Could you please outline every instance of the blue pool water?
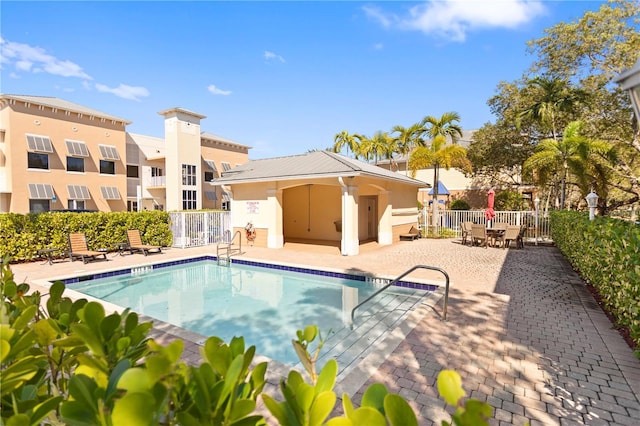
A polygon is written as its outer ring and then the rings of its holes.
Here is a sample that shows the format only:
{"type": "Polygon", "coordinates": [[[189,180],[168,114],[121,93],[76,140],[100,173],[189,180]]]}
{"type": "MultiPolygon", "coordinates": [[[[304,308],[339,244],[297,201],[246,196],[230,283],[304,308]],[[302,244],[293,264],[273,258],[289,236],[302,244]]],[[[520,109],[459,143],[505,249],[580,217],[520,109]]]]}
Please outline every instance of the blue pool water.
{"type": "MultiPolygon", "coordinates": [[[[244,336],[247,345],[255,345],[257,353],[287,364],[295,364],[298,360],[290,343],[297,329],[316,323],[324,337],[330,329],[336,334],[348,327],[352,308],[376,291],[381,285],[352,279],[330,277],[238,264],[219,266],[215,261],[202,260],[142,272],[136,271],[126,274],[66,284],[68,288],[120,306],[205,336],[217,336],[228,342],[234,336],[244,336]]],[[[419,298],[425,294],[424,290],[395,287],[383,293],[403,297],[419,298]]],[[[376,299],[361,309],[365,312],[383,308],[376,299]]]]}

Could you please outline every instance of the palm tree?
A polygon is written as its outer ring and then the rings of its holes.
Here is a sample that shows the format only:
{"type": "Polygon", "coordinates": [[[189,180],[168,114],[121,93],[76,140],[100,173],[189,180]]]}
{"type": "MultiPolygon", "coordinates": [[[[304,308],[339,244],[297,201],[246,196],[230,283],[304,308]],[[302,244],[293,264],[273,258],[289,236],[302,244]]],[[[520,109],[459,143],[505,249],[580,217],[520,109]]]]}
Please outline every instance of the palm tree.
{"type": "Polygon", "coordinates": [[[350,148],[354,155],[358,149],[358,141],[355,139],[361,140],[362,137],[357,134],[350,135],[348,131],[344,130],[343,131],[335,135],[334,140],[333,152],[338,153],[346,146],[347,156],[349,156],[349,152],[350,148]]]}
{"type": "Polygon", "coordinates": [[[398,133],[394,139],[398,153],[405,157],[405,171],[408,176],[408,155],[412,150],[413,148],[424,144],[424,143],[420,136],[425,131],[421,123],[417,123],[407,128],[397,125],[393,127],[392,132],[398,133]]]}
{"type": "MultiPolygon", "coordinates": [[[[459,113],[454,112],[445,112],[439,119],[432,116],[426,116],[422,121],[423,133],[431,139],[431,152],[436,153],[445,147],[447,140],[447,136],[451,139],[453,146],[457,146],[457,142],[458,138],[462,137],[462,128],[456,123],[460,121],[459,113]]],[[[430,165],[434,168],[433,205],[433,222],[435,228],[438,212],[438,192],[439,168],[442,164],[442,158],[438,158],[434,155],[433,160],[430,165]]],[[[417,169],[410,167],[414,176],[417,169]]],[[[464,150],[465,154],[466,159],[466,150],[464,150]]]]}
{"type": "Polygon", "coordinates": [[[459,145],[448,145],[446,137],[442,135],[437,135],[428,147],[420,146],[414,150],[409,159],[409,166],[412,177],[415,177],[417,170],[434,167],[434,182],[433,190],[434,198],[433,202],[434,206],[433,211],[433,226],[436,227],[438,210],[438,195],[438,171],[441,166],[448,170],[452,167],[460,168],[466,172],[471,172],[471,164],[466,155],[466,149],[459,145]]]}
{"type": "Polygon", "coordinates": [[[594,182],[601,183],[599,190],[604,191],[608,177],[613,151],[611,145],[607,142],[590,139],[581,134],[583,123],[579,121],[573,121],[565,128],[562,139],[544,139],[536,146],[534,154],[524,162],[523,168],[526,173],[535,172],[538,183],[544,185],[561,174],[561,208],[565,209],[566,185],[569,172],[574,175],[583,195],[587,193],[594,182]]]}
{"type": "Polygon", "coordinates": [[[519,112],[516,125],[519,127],[523,119],[528,118],[538,121],[547,129],[551,131],[552,138],[557,139],[558,134],[557,129],[560,117],[565,113],[573,111],[582,98],[582,92],[571,87],[567,81],[558,79],[550,79],[541,77],[537,77],[528,81],[527,87],[537,92],[535,96],[536,100],[531,104],[519,112]]]}
{"type": "Polygon", "coordinates": [[[374,159],[376,165],[381,157],[392,158],[392,152],[390,157],[389,156],[391,141],[392,139],[387,132],[378,131],[370,138],[362,137],[362,143],[360,144],[358,153],[368,160],[374,159]]]}

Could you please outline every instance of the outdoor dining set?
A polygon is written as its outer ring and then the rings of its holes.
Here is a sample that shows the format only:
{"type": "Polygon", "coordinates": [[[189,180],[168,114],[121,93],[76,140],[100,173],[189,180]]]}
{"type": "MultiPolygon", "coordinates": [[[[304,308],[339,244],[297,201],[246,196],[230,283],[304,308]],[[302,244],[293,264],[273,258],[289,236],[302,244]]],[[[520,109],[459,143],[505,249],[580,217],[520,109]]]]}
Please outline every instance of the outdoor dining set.
{"type": "Polygon", "coordinates": [[[491,247],[497,247],[508,248],[512,243],[515,244],[515,248],[524,248],[524,238],[527,228],[526,226],[510,225],[506,223],[498,222],[494,223],[493,226],[488,227],[484,224],[477,224],[470,222],[464,222],[461,224],[462,236],[462,244],[466,245],[468,242],[470,246],[491,247]]]}

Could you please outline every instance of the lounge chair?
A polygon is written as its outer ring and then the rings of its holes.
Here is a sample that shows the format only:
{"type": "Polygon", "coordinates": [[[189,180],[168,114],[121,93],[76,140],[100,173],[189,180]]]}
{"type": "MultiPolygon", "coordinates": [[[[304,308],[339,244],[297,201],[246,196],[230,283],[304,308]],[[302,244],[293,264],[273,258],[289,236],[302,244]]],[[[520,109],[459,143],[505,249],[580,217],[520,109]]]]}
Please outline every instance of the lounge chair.
{"type": "Polygon", "coordinates": [[[142,252],[146,257],[151,251],[155,251],[161,254],[161,246],[149,245],[142,243],[141,236],[139,230],[127,230],[128,248],[131,254],[138,252],[142,252]]]}
{"type": "Polygon", "coordinates": [[[414,240],[420,237],[420,231],[416,228],[413,225],[408,232],[409,233],[404,234],[400,234],[400,240],[414,240]]]}
{"type": "Polygon", "coordinates": [[[472,224],[471,235],[472,246],[474,246],[477,242],[479,246],[484,246],[486,249],[488,246],[488,240],[486,228],[484,224],[472,224]]]}
{"type": "Polygon", "coordinates": [[[68,235],[69,245],[69,256],[72,262],[77,258],[80,258],[85,264],[90,260],[94,260],[101,256],[103,256],[106,261],[106,251],[93,251],[88,249],[85,235],[81,233],[72,233],[68,235]]]}

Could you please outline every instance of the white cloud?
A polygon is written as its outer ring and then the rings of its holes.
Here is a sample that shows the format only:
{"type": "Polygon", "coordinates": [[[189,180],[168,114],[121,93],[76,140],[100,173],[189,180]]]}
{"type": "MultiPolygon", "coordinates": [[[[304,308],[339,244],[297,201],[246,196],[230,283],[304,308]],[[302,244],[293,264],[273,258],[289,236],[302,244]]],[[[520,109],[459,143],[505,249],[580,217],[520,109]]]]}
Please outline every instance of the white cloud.
{"type": "Polygon", "coordinates": [[[371,8],[363,8],[366,14],[379,22],[382,26],[387,27],[395,23],[399,29],[417,30],[427,34],[432,34],[458,42],[464,42],[468,32],[472,30],[491,28],[503,28],[512,29],[522,25],[545,13],[546,9],[541,1],[523,0],[504,0],[500,1],[488,0],[429,0],[421,4],[410,8],[407,17],[398,18],[394,15],[386,14],[377,9],[372,11],[371,8]]]}
{"type": "Polygon", "coordinates": [[[215,95],[222,95],[227,96],[225,95],[229,95],[233,92],[227,90],[223,90],[215,86],[216,85],[211,84],[207,88],[209,92],[215,95]]]}
{"type": "Polygon", "coordinates": [[[378,21],[383,27],[387,28],[391,26],[398,18],[394,15],[388,14],[382,11],[380,8],[371,6],[364,6],[363,9],[367,16],[374,20],[378,21]]]}
{"type": "Polygon", "coordinates": [[[381,43],[377,43],[373,45],[374,50],[380,50],[384,48],[384,45],[381,43]]]}
{"type": "Polygon", "coordinates": [[[264,53],[264,57],[266,61],[279,61],[283,63],[285,63],[286,62],[284,58],[281,56],[273,52],[269,51],[265,51],[264,53]]]}
{"type": "Polygon", "coordinates": [[[103,84],[96,84],[95,87],[100,92],[106,93],[110,93],[122,98],[131,100],[140,101],[142,97],[146,97],[149,96],[149,92],[146,88],[142,87],[138,87],[130,86],[122,84],[115,88],[111,88],[103,84]]]}
{"type": "Polygon", "coordinates": [[[66,77],[74,77],[89,80],[93,79],[78,65],[68,60],[61,60],[47,53],[44,49],[26,44],[8,41],[0,38],[0,62],[4,64],[13,64],[17,71],[23,72],[44,73],[66,77]]]}

